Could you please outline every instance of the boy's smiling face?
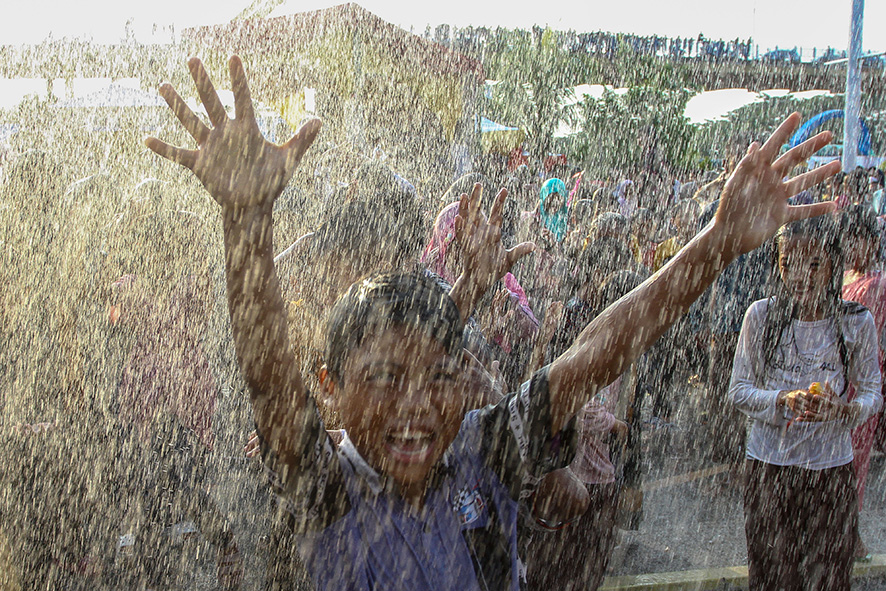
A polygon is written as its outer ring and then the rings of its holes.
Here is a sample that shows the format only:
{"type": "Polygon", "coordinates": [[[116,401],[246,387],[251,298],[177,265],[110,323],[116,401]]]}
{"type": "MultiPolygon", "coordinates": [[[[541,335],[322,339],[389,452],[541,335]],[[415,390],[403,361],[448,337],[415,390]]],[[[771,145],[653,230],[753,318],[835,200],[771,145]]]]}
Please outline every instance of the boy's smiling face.
{"type": "Polygon", "coordinates": [[[364,459],[377,471],[390,477],[398,484],[404,496],[421,496],[431,469],[442,456],[457,434],[468,405],[465,390],[466,383],[458,358],[447,354],[442,344],[424,332],[401,325],[394,325],[367,335],[360,346],[349,353],[342,367],[340,383],[331,385],[335,407],[350,438],[364,459]]]}

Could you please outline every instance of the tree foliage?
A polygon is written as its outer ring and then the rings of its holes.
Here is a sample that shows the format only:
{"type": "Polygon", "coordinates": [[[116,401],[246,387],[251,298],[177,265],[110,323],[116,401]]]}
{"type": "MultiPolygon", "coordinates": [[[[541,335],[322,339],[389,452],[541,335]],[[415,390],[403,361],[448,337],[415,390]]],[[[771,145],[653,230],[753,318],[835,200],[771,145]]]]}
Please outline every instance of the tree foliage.
{"type": "Polygon", "coordinates": [[[615,170],[653,173],[659,175],[669,171],[688,167],[694,154],[691,145],[695,130],[684,115],[685,107],[692,94],[689,90],[668,90],[646,86],[636,86],[622,93],[606,90],[600,99],[588,97],[578,105],[577,117],[581,130],[563,142],[576,162],[600,175],[615,170]]]}

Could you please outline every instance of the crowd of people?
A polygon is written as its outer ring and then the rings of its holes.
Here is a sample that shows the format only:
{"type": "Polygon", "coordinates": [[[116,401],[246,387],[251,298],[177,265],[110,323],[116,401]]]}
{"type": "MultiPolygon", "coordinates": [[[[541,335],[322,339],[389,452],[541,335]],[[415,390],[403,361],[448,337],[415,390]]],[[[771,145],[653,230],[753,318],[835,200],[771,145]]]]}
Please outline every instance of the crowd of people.
{"type": "MultiPolygon", "coordinates": [[[[696,38],[668,37],[657,35],[644,36],[631,34],[616,34],[602,31],[583,33],[571,31],[563,33],[563,44],[573,53],[591,54],[611,59],[626,47],[636,54],[648,56],[667,57],[674,59],[700,58],[710,61],[743,61],[754,59],[752,39],[742,40],[738,38],[729,41],[710,39],[700,34],[696,38]]],[[[451,31],[449,25],[439,25],[431,36],[431,30],[426,30],[425,37],[468,54],[475,52],[491,39],[498,32],[482,27],[474,27],[456,28],[451,31]]],[[[533,33],[540,36],[542,28],[534,27],[533,33]]]]}
{"type": "Polygon", "coordinates": [[[89,277],[74,293],[75,311],[40,307],[53,296],[23,287],[2,302],[11,311],[14,297],[33,305],[4,332],[2,411],[7,451],[0,516],[0,589],[128,587],[167,588],[195,557],[180,550],[195,538],[210,548],[212,578],[223,589],[242,585],[244,558],[229,517],[217,502],[206,472],[219,441],[218,406],[223,383],[239,383],[251,402],[254,424],[232,435],[257,465],[279,499],[265,556],[264,588],[597,589],[602,583],[619,529],[636,529],[642,516],[642,435],[690,415],[706,460],[744,467],[748,557],[752,589],[848,589],[852,562],[869,557],[857,524],[872,450],[883,445],[880,336],[886,322],[886,288],[880,275],[884,173],[876,169],[839,173],[835,163],[790,178],[793,169],[830,140],[825,133],[782,155],[781,146],[800,121],[796,115],[721,172],[657,181],[620,172],[594,182],[577,169],[490,169],[460,177],[441,197],[425,196],[382,162],[367,155],[331,195],[316,195],[320,223],[294,236],[279,236],[281,193],[322,127],[310,120],[283,147],[266,143],[255,124],[244,71],[236,57],[230,62],[237,117],[229,119],[198,59],[188,63],[210,121],[204,124],[169,85],[160,91],[199,148],[192,151],[149,138],[149,149],[193,172],[221,209],[222,237],[200,214],[167,206],[168,184],[154,179],[140,183],[103,236],[78,239],[50,221],[85,219],[102,178],[50,190],[42,179],[53,172],[40,153],[26,153],[8,168],[3,213],[29,230],[8,223],[3,241],[6,282],[14,285],[29,235],[41,237],[34,264],[54,270],[59,252],[66,252],[70,274],[89,277]],[[59,212],[39,217],[48,190],[63,196],[59,212]],[[704,383],[702,399],[686,397],[688,383],[704,383]],[[29,326],[26,339],[12,330],[29,326]]]}

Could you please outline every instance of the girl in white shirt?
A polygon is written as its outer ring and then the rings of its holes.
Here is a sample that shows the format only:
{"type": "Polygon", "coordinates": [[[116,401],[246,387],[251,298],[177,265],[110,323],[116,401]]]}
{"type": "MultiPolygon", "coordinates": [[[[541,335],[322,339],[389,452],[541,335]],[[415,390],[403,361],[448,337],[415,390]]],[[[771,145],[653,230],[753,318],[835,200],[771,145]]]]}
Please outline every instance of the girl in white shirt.
{"type": "Polygon", "coordinates": [[[839,228],[829,215],[784,226],[778,236],[778,274],[772,297],[753,303],[745,317],[735,357],[729,396],[733,404],[751,419],[747,440],[747,482],[744,497],[750,589],[849,589],[858,516],[850,430],[874,414],[882,404],[875,324],[869,310],[841,299],[843,267],[839,228]],[[847,384],[853,383],[859,395],[850,403],[846,401],[847,384]]]}

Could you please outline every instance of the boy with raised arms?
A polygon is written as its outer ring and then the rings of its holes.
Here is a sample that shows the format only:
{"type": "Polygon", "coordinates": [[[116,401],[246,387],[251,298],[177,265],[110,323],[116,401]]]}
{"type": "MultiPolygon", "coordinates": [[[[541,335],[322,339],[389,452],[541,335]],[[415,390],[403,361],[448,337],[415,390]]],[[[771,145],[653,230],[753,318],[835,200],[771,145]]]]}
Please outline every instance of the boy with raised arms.
{"type": "Polygon", "coordinates": [[[517,507],[521,488],[569,461],[570,422],[582,405],[648,348],[735,257],[757,247],[786,222],[832,211],[831,203],[790,207],[787,198],[826,179],[840,168],[835,162],[784,182],[790,170],[829,142],[830,132],[822,133],[779,157],[780,148],[800,122],[797,113],[788,117],[763,146],[753,143],[725,187],[715,219],[655,275],[595,319],[563,355],[498,404],[473,411],[460,367],[462,325],[480,295],[533,246],[525,243],[507,251],[500,243],[501,212],[506,193],[499,193],[486,219],[480,209],[480,189],[463,196],[455,232],[466,266],[448,295],[421,275],[390,275],[358,281],[336,304],[330,315],[323,386],[336,405],[346,434],[338,446],[329,439],[304,384],[287,335],[285,310],[273,265],[271,208],[321,127],[318,119],[305,123],[288,143],[278,146],[265,141],[258,128],[242,62],[235,55],[229,64],[237,114],[229,119],[201,62],[193,57],[188,64],[212,127],[196,116],[169,84],[161,85],[161,94],[197,144],[197,149],[175,148],[152,137],[145,141],[151,150],[193,171],[222,209],[229,308],[240,368],[248,384],[264,457],[301,528],[299,549],[319,589],[518,589],[520,565],[516,549],[517,507]]]}

